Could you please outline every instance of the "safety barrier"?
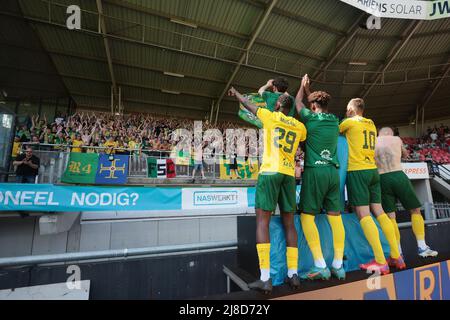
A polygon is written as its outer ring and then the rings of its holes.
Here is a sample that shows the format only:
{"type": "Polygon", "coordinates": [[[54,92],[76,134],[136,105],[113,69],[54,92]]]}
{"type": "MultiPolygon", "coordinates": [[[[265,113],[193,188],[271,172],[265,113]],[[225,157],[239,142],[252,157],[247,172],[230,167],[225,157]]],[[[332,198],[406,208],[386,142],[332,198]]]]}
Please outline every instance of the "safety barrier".
{"type": "MultiPolygon", "coordinates": [[[[34,155],[40,159],[40,165],[37,183],[47,183],[51,184],[60,183],[67,166],[69,160],[70,150],[73,148],[79,148],[85,151],[90,152],[111,154],[112,153],[124,155],[129,155],[128,177],[135,178],[147,178],[147,160],[149,157],[159,159],[171,159],[171,152],[166,150],[112,148],[87,146],[81,147],[70,145],[22,143],[22,149],[28,146],[32,147],[34,155]]],[[[207,163],[203,160],[203,166],[205,179],[220,179],[220,159],[226,155],[220,154],[215,154],[213,163],[207,163]]],[[[193,171],[195,167],[191,164],[188,165],[176,164],[176,178],[173,179],[185,180],[187,178],[192,178],[193,171]]],[[[10,172],[15,172],[11,162],[10,172]]],[[[201,172],[196,172],[196,178],[201,176],[201,172]]],[[[205,153],[203,155],[210,155],[205,153]]]]}
{"type": "Polygon", "coordinates": [[[450,218],[450,204],[448,203],[434,203],[432,206],[436,213],[437,219],[445,219],[450,218]]]}

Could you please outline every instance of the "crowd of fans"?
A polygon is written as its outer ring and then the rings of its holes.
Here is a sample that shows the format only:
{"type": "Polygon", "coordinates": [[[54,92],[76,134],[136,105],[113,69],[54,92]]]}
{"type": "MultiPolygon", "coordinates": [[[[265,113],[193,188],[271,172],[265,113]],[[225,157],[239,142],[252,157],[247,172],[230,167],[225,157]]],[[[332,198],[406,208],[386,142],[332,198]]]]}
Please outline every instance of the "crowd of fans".
{"type": "MultiPolygon", "coordinates": [[[[169,151],[173,148],[172,134],[175,130],[180,128],[192,130],[194,121],[186,121],[182,119],[167,117],[160,117],[152,115],[136,114],[118,116],[107,113],[78,112],[69,117],[59,116],[53,122],[49,122],[46,117],[32,116],[29,122],[19,125],[16,131],[15,141],[13,149],[13,158],[19,154],[21,144],[25,143],[35,147],[39,145],[40,149],[65,150],[73,152],[85,152],[89,153],[102,152],[121,154],[127,154],[144,150],[159,151],[169,151]]],[[[236,124],[225,122],[220,123],[216,126],[212,126],[207,122],[203,122],[203,130],[215,128],[222,131],[229,128],[238,128],[236,124]]]]}
{"type": "MultiPolygon", "coordinates": [[[[48,146],[40,149],[47,149],[89,153],[100,152],[123,154],[138,153],[142,151],[149,151],[170,152],[174,145],[172,133],[177,129],[181,128],[189,130],[193,130],[193,121],[187,121],[178,118],[164,117],[147,114],[134,114],[118,116],[107,113],[78,112],[71,116],[57,116],[53,122],[49,122],[45,116],[41,118],[37,115],[32,116],[29,122],[18,126],[16,133],[12,157],[16,158],[20,152],[21,144],[26,143],[32,146],[48,146]]],[[[403,138],[405,146],[409,153],[408,161],[427,161],[442,164],[450,164],[450,134],[449,127],[442,124],[429,129],[421,138],[403,138]]],[[[230,128],[239,128],[239,125],[229,122],[223,122],[215,126],[203,121],[203,130],[218,129],[222,132],[230,128]]],[[[303,155],[300,149],[296,157],[297,166],[301,166],[303,155]]]]}
{"type": "Polygon", "coordinates": [[[440,164],[450,164],[450,131],[448,126],[441,124],[439,127],[435,126],[432,128],[428,127],[426,134],[419,138],[402,138],[405,146],[409,153],[409,160],[416,161],[423,161],[432,162],[440,164]]]}

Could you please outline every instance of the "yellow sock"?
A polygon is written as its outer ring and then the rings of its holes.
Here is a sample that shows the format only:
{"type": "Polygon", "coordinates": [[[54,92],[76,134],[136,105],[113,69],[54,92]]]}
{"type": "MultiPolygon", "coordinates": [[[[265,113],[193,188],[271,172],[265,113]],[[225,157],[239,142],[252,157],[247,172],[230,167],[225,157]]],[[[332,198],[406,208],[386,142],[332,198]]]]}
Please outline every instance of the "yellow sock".
{"type": "Polygon", "coordinates": [[[301,214],[301,218],[302,228],[306,239],[313,256],[316,266],[324,268],[323,263],[324,265],[324,260],[321,248],[319,232],[315,223],[315,216],[307,214],[301,214]]]}
{"type": "Polygon", "coordinates": [[[425,227],[424,220],[421,214],[413,214],[411,215],[412,225],[412,229],[417,241],[424,241],[425,239],[425,227]]]}
{"type": "Polygon", "coordinates": [[[257,250],[259,261],[260,270],[261,269],[270,269],[270,247],[271,247],[270,243],[266,243],[262,244],[257,244],[257,250]]]}
{"type": "Polygon", "coordinates": [[[287,260],[287,264],[288,270],[294,271],[297,272],[298,268],[298,248],[288,247],[287,246],[286,256],[287,260]]]}
{"type": "Polygon", "coordinates": [[[377,263],[384,264],[386,263],[386,261],[381,244],[377,227],[371,216],[365,216],[360,222],[362,228],[364,232],[365,236],[369,243],[372,249],[377,263]]]}
{"type": "Polygon", "coordinates": [[[400,256],[397,239],[396,237],[395,230],[392,223],[387,214],[384,213],[377,218],[377,219],[385,236],[388,241],[390,248],[390,256],[395,259],[398,259],[400,256]]]}
{"type": "Polygon", "coordinates": [[[333,236],[334,254],[334,260],[336,261],[340,261],[342,262],[344,254],[345,238],[345,231],[341,215],[337,216],[333,216],[329,215],[327,216],[331,227],[333,236]]]}
{"type": "Polygon", "coordinates": [[[392,224],[394,228],[395,233],[397,242],[399,246],[401,243],[401,238],[399,228],[397,222],[395,218],[390,218],[392,224]]]}

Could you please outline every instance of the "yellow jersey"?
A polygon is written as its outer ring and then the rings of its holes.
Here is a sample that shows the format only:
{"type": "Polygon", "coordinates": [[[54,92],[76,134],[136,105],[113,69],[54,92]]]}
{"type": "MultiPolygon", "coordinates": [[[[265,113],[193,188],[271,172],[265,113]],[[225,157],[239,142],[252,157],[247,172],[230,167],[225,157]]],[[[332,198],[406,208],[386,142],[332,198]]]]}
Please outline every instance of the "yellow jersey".
{"type": "Polygon", "coordinates": [[[14,157],[14,158],[18,156],[20,151],[21,145],[21,143],[19,142],[14,142],[13,144],[12,153],[12,157],[14,157]]]}
{"type": "Polygon", "coordinates": [[[268,172],[280,173],[295,177],[295,156],[299,143],[306,140],[307,131],[305,126],[300,122],[292,117],[286,116],[280,112],[272,112],[264,108],[259,108],[257,112],[257,117],[262,121],[264,132],[264,148],[263,161],[259,173],[268,172]]]}
{"type": "Polygon", "coordinates": [[[130,151],[136,151],[138,144],[135,142],[131,140],[130,142],[129,140],[128,146],[130,151]]]}
{"type": "Polygon", "coordinates": [[[83,141],[81,140],[73,140],[72,145],[73,147],[71,152],[76,153],[80,153],[82,152],[81,148],[78,148],[83,145],[83,141]]]}
{"type": "Polygon", "coordinates": [[[118,143],[115,141],[109,141],[109,140],[104,143],[104,147],[109,148],[106,151],[107,154],[115,154],[115,152],[114,148],[116,148],[118,147],[118,143]]]}
{"type": "Polygon", "coordinates": [[[340,125],[340,133],[345,135],[349,146],[348,171],[368,170],[377,168],[375,160],[375,147],[377,134],[377,130],[372,120],[359,116],[345,119],[340,125]]]}

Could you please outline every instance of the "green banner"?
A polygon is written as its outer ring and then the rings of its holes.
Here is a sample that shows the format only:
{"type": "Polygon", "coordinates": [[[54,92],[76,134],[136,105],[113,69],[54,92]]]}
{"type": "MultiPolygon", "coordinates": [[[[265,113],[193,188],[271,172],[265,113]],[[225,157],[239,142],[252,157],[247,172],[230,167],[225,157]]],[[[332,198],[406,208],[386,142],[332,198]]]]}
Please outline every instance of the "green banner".
{"type": "Polygon", "coordinates": [[[67,167],[65,172],[61,180],[64,183],[70,183],[91,184],[95,183],[95,180],[98,167],[99,154],[93,153],[71,153],[67,167]]]}
{"type": "MultiPolygon", "coordinates": [[[[254,115],[250,112],[242,105],[240,105],[240,109],[238,113],[238,116],[243,120],[261,129],[263,127],[261,121],[254,115]]],[[[263,98],[257,93],[252,93],[244,95],[246,97],[253,103],[259,107],[266,108],[267,106],[263,98]]]]}
{"type": "Polygon", "coordinates": [[[149,158],[151,157],[147,158],[147,164],[148,172],[147,170],[148,178],[157,178],[157,162],[158,162],[156,158],[149,158]]]}

